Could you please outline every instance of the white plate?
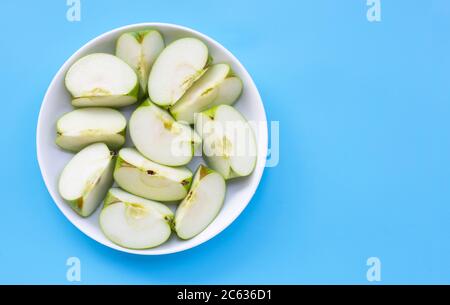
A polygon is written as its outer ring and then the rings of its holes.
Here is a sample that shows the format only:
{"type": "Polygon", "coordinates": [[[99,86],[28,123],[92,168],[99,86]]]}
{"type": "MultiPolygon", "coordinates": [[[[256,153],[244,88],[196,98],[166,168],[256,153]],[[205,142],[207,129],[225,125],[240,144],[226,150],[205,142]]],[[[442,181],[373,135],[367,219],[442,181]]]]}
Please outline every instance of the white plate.
{"type": "MultiPolygon", "coordinates": [[[[115,249],[126,252],[145,255],[156,255],[172,253],[182,251],[201,244],[218,234],[233,222],[247,205],[255,192],[262,176],[266,159],[268,141],[266,115],[259,93],[251,77],[239,61],[224,47],[212,39],[194,30],[173,24],[151,23],[129,25],[113,30],[97,37],[86,44],[67,60],[54,77],[45,95],[40,111],[37,128],[37,156],[44,181],[53,199],[61,211],[74,225],[88,236],[102,244],[115,249]],[[73,155],[58,148],[54,141],[56,136],[55,123],[61,115],[73,109],[70,103],[71,98],[64,85],[64,79],[67,69],[78,59],[87,54],[97,52],[104,52],[114,54],[116,40],[122,32],[141,30],[148,28],[154,28],[160,31],[163,35],[167,44],[176,39],[183,37],[196,37],[207,43],[210,52],[215,62],[226,62],[230,64],[237,75],[243,80],[244,90],[242,95],[235,105],[238,110],[242,112],[247,119],[258,123],[258,128],[255,128],[258,145],[258,157],[256,169],[249,177],[237,179],[227,183],[227,193],[223,208],[217,218],[201,233],[192,239],[185,241],[179,240],[174,233],[169,241],[156,248],[144,250],[132,250],[121,247],[108,240],[102,233],[98,224],[99,208],[94,214],[87,218],[80,217],[66,204],[59,194],[57,188],[59,175],[65,165],[73,155]]],[[[201,162],[201,158],[197,158],[188,166],[193,170],[201,162]]],[[[138,105],[136,104],[125,109],[126,116],[138,105]]]]}

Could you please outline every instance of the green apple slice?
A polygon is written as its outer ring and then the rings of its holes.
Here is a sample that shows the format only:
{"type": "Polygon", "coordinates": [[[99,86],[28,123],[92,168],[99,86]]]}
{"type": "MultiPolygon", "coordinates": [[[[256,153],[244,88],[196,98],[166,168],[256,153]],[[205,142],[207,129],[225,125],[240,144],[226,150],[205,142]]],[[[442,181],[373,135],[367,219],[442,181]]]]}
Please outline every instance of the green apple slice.
{"type": "Polygon", "coordinates": [[[119,152],[114,172],[114,178],[117,184],[125,190],[131,193],[148,199],[160,201],[175,201],[183,199],[186,195],[189,189],[192,179],[192,172],[188,169],[184,167],[178,167],[178,168],[161,165],[147,159],[143,156],[134,148],[122,148],[119,152]]]}
{"type": "Polygon", "coordinates": [[[215,64],[209,68],[201,78],[190,87],[177,103],[169,110],[176,120],[186,122],[190,124],[194,124],[194,115],[216,105],[222,104],[226,104],[230,105],[234,103],[240,95],[242,91],[242,81],[237,77],[231,76],[231,67],[227,64],[215,64]]]}
{"type": "Polygon", "coordinates": [[[169,166],[181,166],[189,163],[193,156],[196,148],[201,142],[200,138],[190,126],[176,122],[168,112],[155,105],[148,100],[146,100],[132,113],[129,123],[130,136],[138,151],[151,160],[158,163],[169,166]]]}
{"type": "Polygon", "coordinates": [[[228,105],[219,105],[201,113],[196,117],[195,128],[198,134],[202,137],[203,147],[203,154],[209,166],[223,175],[227,179],[250,175],[255,168],[257,156],[257,150],[255,137],[252,129],[245,118],[234,108],[228,105]]]}
{"type": "Polygon", "coordinates": [[[155,247],[167,241],[171,233],[171,225],[173,218],[173,212],[163,204],[132,195],[118,188],[111,188],[105,199],[104,206],[100,214],[99,220],[100,226],[105,236],[113,242],[123,247],[134,249],[145,249],[155,247]]]}
{"type": "Polygon", "coordinates": [[[204,68],[208,61],[208,47],[201,41],[194,38],[183,38],[175,41],[170,44],[160,53],[153,66],[150,73],[148,83],[148,90],[150,99],[156,104],[162,106],[169,106],[175,104],[192,84],[204,73],[204,68]]]}
{"type": "Polygon", "coordinates": [[[181,239],[189,239],[201,233],[217,216],[223,204],[226,190],[226,184],[224,179],[221,175],[210,169],[202,165],[200,165],[195,174],[191,189],[185,199],[181,202],[176,211],[175,216],[175,223],[174,227],[177,234],[181,239]]]}
{"type": "Polygon", "coordinates": [[[113,182],[113,170],[114,164],[112,155],[106,144],[102,143],[95,143],[83,149],[74,156],[65,167],[59,179],[59,191],[61,195],[77,213],[84,217],[91,215],[102,201],[113,182]]]}
{"type": "Polygon", "coordinates": [[[139,84],[137,75],[129,65],[121,59],[115,56],[104,53],[95,53],[83,57],[75,62],[69,69],[65,78],[65,83],[66,87],[73,97],[72,105],[78,107],[93,107],[97,106],[110,107],[119,107],[129,105],[136,102],[139,89],[139,84]]]}
{"type": "Polygon", "coordinates": [[[242,93],[243,85],[242,81],[239,77],[235,76],[228,76],[217,88],[217,94],[214,100],[210,106],[215,106],[223,104],[230,105],[234,104],[241,94],[242,93]]]}
{"type": "Polygon", "coordinates": [[[116,56],[122,59],[132,67],[138,76],[142,95],[147,92],[148,77],[152,66],[157,57],[164,48],[164,42],[163,38],[159,32],[155,30],[146,30],[144,31],[132,32],[124,33],[118,38],[116,46],[116,56]]]}
{"type": "Polygon", "coordinates": [[[67,150],[76,152],[93,143],[102,142],[106,144],[111,150],[118,150],[125,142],[125,130],[127,122],[125,118],[119,111],[108,108],[95,108],[93,107],[74,110],[63,115],[57,122],[57,131],[56,144],[62,148],[67,150]]]}

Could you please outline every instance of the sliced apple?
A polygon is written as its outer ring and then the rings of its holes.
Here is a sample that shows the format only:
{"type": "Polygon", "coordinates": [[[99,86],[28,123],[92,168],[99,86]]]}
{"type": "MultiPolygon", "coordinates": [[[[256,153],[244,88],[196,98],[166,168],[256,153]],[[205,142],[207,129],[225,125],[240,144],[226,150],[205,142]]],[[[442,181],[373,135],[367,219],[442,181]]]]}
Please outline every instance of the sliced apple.
{"type": "Polygon", "coordinates": [[[176,120],[186,122],[190,124],[194,124],[194,115],[216,105],[222,104],[226,104],[230,105],[234,103],[240,95],[242,91],[242,82],[237,76],[231,76],[231,67],[227,64],[216,64],[207,69],[207,70],[201,78],[191,86],[181,98],[170,110],[171,113],[176,120]]]}
{"type": "Polygon", "coordinates": [[[156,60],[152,68],[149,76],[148,85],[149,96],[152,102],[161,106],[169,106],[175,104],[192,84],[205,72],[204,68],[208,61],[208,47],[201,41],[194,38],[183,38],[175,41],[168,45],[160,54],[156,60]]]}
{"type": "Polygon", "coordinates": [[[217,216],[223,204],[226,190],[226,184],[224,179],[221,175],[210,169],[202,165],[200,165],[195,174],[191,189],[185,199],[181,202],[176,211],[175,216],[175,230],[181,239],[189,239],[201,233],[217,216]]]}
{"type": "Polygon", "coordinates": [[[220,105],[203,112],[196,117],[195,128],[198,134],[202,137],[203,147],[203,154],[209,166],[220,173],[227,179],[250,175],[255,168],[257,156],[256,140],[252,129],[245,118],[235,109],[231,106],[227,105],[220,105]]]}
{"type": "Polygon", "coordinates": [[[100,226],[105,236],[113,242],[123,247],[134,249],[145,249],[155,247],[167,241],[171,233],[171,225],[173,218],[173,212],[167,207],[160,203],[135,196],[117,188],[111,188],[105,199],[103,208],[99,217],[100,226]]]}
{"type": "Polygon", "coordinates": [[[156,30],[146,30],[144,31],[130,32],[122,34],[117,40],[116,49],[116,56],[122,59],[132,67],[138,76],[140,84],[141,96],[147,92],[148,77],[152,66],[157,57],[164,48],[164,40],[160,33],[156,30]]]}
{"type": "Polygon", "coordinates": [[[91,215],[102,201],[113,182],[113,170],[114,164],[112,155],[106,144],[102,143],[95,143],[83,149],[74,156],[65,167],[59,179],[59,191],[61,195],[77,213],[84,217],[91,215]]]}
{"type": "Polygon", "coordinates": [[[200,138],[190,126],[176,122],[168,112],[155,105],[146,99],[133,113],[130,119],[129,124],[130,136],[138,151],[151,160],[158,163],[169,166],[181,166],[189,163],[193,156],[195,149],[201,142],[200,138]]]}
{"type": "Polygon", "coordinates": [[[188,169],[184,167],[178,167],[178,168],[161,165],[143,157],[135,148],[122,148],[119,152],[114,172],[114,178],[117,184],[125,190],[131,193],[148,199],[160,201],[175,201],[183,199],[186,195],[192,180],[192,172],[188,169]]]}
{"type": "Polygon", "coordinates": [[[115,150],[119,149],[125,142],[125,137],[126,119],[119,111],[108,108],[85,108],[72,111],[63,115],[57,122],[57,131],[56,144],[64,149],[76,152],[93,143],[102,142],[106,144],[110,149],[115,150]]]}
{"type": "Polygon", "coordinates": [[[66,87],[73,97],[72,105],[78,107],[93,107],[97,106],[112,107],[119,107],[129,105],[136,102],[139,89],[139,82],[136,74],[128,64],[118,57],[104,53],[95,53],[83,57],[75,62],[69,69],[65,78],[65,83],[66,87]]]}
{"type": "Polygon", "coordinates": [[[228,76],[217,88],[217,95],[210,107],[223,104],[230,105],[234,104],[241,94],[242,93],[243,85],[242,81],[239,77],[235,76],[228,76]]]}

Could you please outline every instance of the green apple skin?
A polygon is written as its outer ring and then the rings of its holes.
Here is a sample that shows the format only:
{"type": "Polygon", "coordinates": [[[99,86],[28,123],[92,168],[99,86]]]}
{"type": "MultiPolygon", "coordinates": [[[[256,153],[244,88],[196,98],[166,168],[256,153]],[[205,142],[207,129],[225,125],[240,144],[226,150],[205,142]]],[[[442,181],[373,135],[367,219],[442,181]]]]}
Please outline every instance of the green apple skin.
{"type": "Polygon", "coordinates": [[[173,227],[179,238],[185,240],[191,239],[202,232],[212,223],[219,213],[223,205],[226,191],[226,184],[222,175],[204,165],[200,165],[195,174],[189,193],[180,204],[176,210],[173,227]],[[195,226],[195,228],[188,228],[191,226],[195,226]],[[202,213],[207,215],[202,215],[202,213]]]}
{"type": "Polygon", "coordinates": [[[173,202],[181,200],[185,197],[190,187],[192,180],[192,174],[189,169],[182,167],[171,167],[159,164],[147,159],[136,150],[132,148],[124,148],[118,154],[114,172],[114,178],[117,184],[123,189],[133,194],[150,200],[154,200],[162,202],[173,202]]]}

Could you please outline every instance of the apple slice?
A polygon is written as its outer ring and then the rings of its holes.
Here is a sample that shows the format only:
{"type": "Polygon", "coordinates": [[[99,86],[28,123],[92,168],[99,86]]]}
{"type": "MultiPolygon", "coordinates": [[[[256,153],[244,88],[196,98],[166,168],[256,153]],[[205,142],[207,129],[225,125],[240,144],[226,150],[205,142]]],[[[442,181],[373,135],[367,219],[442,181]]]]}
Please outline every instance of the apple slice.
{"type": "Polygon", "coordinates": [[[83,57],[75,62],[69,69],[65,78],[65,83],[66,87],[73,97],[72,105],[78,107],[91,107],[95,106],[114,107],[119,107],[129,105],[136,102],[139,89],[139,82],[136,74],[128,64],[118,57],[104,53],[95,53],[83,57]]]}
{"type": "Polygon", "coordinates": [[[223,104],[228,105],[233,105],[241,95],[243,88],[243,82],[239,77],[235,76],[228,76],[217,88],[218,93],[216,97],[210,107],[219,105],[223,104]]]}
{"type": "Polygon", "coordinates": [[[200,164],[193,179],[192,186],[185,199],[181,202],[176,211],[175,216],[174,227],[177,234],[181,239],[189,239],[201,233],[217,216],[223,204],[226,190],[226,184],[224,179],[221,175],[210,169],[200,164]]]}
{"type": "Polygon", "coordinates": [[[209,68],[201,78],[190,87],[177,103],[169,110],[176,120],[186,122],[190,124],[194,124],[194,115],[216,105],[222,104],[226,104],[230,105],[234,103],[240,95],[242,91],[242,81],[237,77],[231,75],[231,67],[227,64],[215,64],[209,68]]]}
{"type": "Polygon", "coordinates": [[[141,95],[144,95],[147,91],[148,78],[152,65],[157,57],[164,48],[164,40],[160,33],[156,30],[146,30],[144,31],[130,32],[122,34],[117,40],[116,49],[116,56],[122,59],[132,67],[138,76],[140,84],[141,95]]]}
{"type": "Polygon", "coordinates": [[[104,202],[104,206],[100,214],[99,220],[100,226],[105,236],[113,242],[123,247],[134,249],[145,249],[155,247],[167,241],[171,233],[171,225],[173,218],[173,212],[163,204],[132,195],[118,188],[111,188],[106,197],[104,202]]]}
{"type": "Polygon", "coordinates": [[[198,134],[202,137],[203,145],[203,151],[205,159],[212,168],[220,173],[227,179],[250,175],[255,168],[257,156],[256,140],[252,129],[245,118],[235,109],[231,106],[227,105],[220,105],[203,112],[196,117],[195,128],[198,134]]]}
{"type": "Polygon", "coordinates": [[[188,169],[184,167],[175,168],[158,164],[147,159],[143,156],[134,148],[122,148],[119,152],[114,172],[114,178],[117,184],[125,190],[131,193],[148,199],[160,201],[175,201],[183,199],[186,195],[192,180],[192,172],[188,169]]]}
{"type": "Polygon", "coordinates": [[[204,73],[204,68],[208,61],[208,47],[201,41],[194,38],[183,38],[175,41],[168,45],[160,54],[156,60],[152,68],[149,76],[148,85],[149,96],[152,102],[161,106],[169,106],[175,104],[192,84],[204,73]]]}
{"type": "Polygon", "coordinates": [[[125,142],[125,129],[127,123],[125,117],[119,111],[108,108],[84,108],[71,111],[63,115],[57,122],[57,131],[56,144],[62,148],[67,150],[76,152],[93,143],[102,142],[106,144],[112,150],[118,150],[125,142]]]}
{"type": "Polygon", "coordinates": [[[173,166],[181,166],[189,163],[193,156],[195,149],[201,142],[200,138],[190,126],[176,122],[167,111],[160,108],[152,103],[147,99],[133,113],[130,119],[129,124],[130,136],[138,151],[150,160],[164,165],[173,166]]]}
{"type": "Polygon", "coordinates": [[[91,215],[102,201],[113,182],[113,170],[114,164],[112,155],[106,144],[102,143],[95,143],[85,148],[76,154],[68,163],[63,170],[59,180],[59,191],[61,195],[77,213],[84,217],[91,215]]]}

